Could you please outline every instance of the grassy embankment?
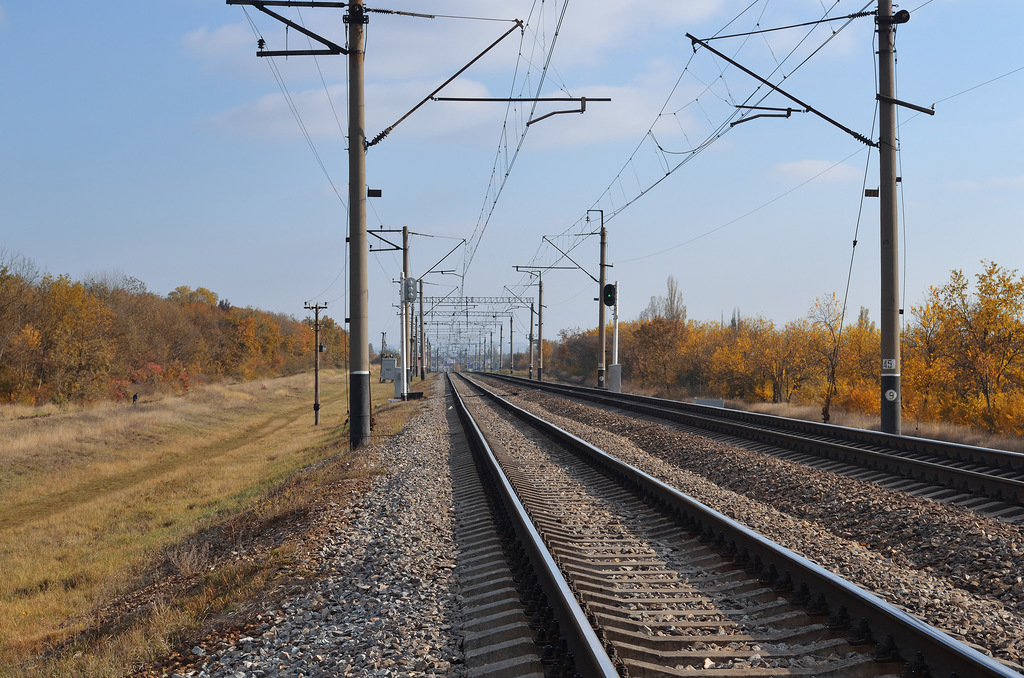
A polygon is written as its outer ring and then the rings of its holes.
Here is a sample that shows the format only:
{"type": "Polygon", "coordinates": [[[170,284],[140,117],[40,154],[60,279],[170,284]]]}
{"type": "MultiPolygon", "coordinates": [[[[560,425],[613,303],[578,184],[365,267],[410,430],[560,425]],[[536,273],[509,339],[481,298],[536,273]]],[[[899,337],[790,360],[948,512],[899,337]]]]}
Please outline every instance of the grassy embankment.
{"type": "MultiPolygon", "coordinates": [[[[267,530],[302,514],[340,485],[357,483],[379,472],[365,456],[348,451],[347,374],[321,373],[321,426],[313,427],[311,374],[231,386],[206,386],[181,397],[166,397],[131,405],[103,404],[81,409],[0,408],[0,676],[115,676],[171,651],[210,621],[266,591],[295,554],[287,542],[260,549],[248,548],[267,530]],[[245,558],[222,556],[247,551],[245,558]]],[[[379,408],[393,392],[393,385],[372,383],[376,436],[393,434],[415,410],[407,404],[379,408]]]]}

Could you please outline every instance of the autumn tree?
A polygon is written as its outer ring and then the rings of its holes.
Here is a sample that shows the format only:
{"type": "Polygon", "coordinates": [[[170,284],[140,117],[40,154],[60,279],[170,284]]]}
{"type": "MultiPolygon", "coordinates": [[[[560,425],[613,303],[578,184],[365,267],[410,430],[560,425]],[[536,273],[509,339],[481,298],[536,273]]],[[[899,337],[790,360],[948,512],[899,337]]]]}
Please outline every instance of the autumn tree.
{"type": "Polygon", "coordinates": [[[639,320],[625,324],[626,328],[620,330],[620,353],[624,368],[624,376],[635,381],[641,386],[666,388],[678,385],[682,369],[682,351],[685,332],[684,324],[661,317],[654,317],[648,320],[639,320]]]}
{"type": "Polygon", "coordinates": [[[635,321],[620,324],[620,356],[623,367],[623,378],[634,381],[644,387],[670,388],[678,385],[683,377],[683,349],[686,331],[686,310],[675,277],[669,276],[667,280],[667,293],[666,297],[652,296],[648,305],[635,321]]]}
{"type": "Polygon", "coordinates": [[[952,372],[952,385],[959,397],[958,418],[968,422],[978,419],[989,430],[1023,431],[1024,427],[1013,413],[1020,410],[1024,385],[1024,279],[1016,270],[1008,271],[991,262],[983,262],[984,270],[977,275],[974,294],[970,293],[968,280],[959,269],[952,272],[950,281],[943,287],[932,291],[929,302],[933,304],[940,326],[937,337],[944,353],[943,362],[952,372]]]}
{"type": "MultiPolygon", "coordinates": [[[[81,401],[107,396],[123,399],[142,389],[182,391],[199,381],[224,377],[248,378],[308,370],[313,364],[312,328],[293,317],[251,309],[236,309],[209,289],[180,286],[165,297],[148,292],[141,281],[119,274],[90,275],[84,282],[74,282],[67,276],[39,276],[29,261],[0,254],[0,400],[30,403],[81,401]]],[[[334,360],[323,363],[325,367],[343,367],[348,345],[345,332],[328,318],[322,328],[323,342],[334,349],[334,360]]]]}
{"type": "Polygon", "coordinates": [[[56,278],[46,275],[39,284],[39,303],[43,306],[37,328],[40,335],[37,355],[38,389],[56,401],[92,399],[104,392],[113,349],[106,335],[115,314],[97,298],[88,292],[81,282],[73,282],[65,275],[56,278]]]}
{"type": "Polygon", "coordinates": [[[17,335],[21,332],[28,321],[34,306],[34,286],[38,279],[39,274],[34,264],[29,260],[21,256],[7,254],[5,250],[0,249],[0,365],[3,364],[5,352],[17,335]]]}
{"type": "Polygon", "coordinates": [[[729,326],[717,328],[714,332],[717,336],[716,347],[709,365],[709,381],[717,395],[754,401],[774,399],[777,403],[783,388],[782,381],[786,378],[788,365],[785,364],[785,355],[780,350],[779,335],[772,322],[761,318],[742,319],[737,312],[729,326]]]}
{"type": "Polygon", "coordinates": [[[583,331],[577,328],[559,330],[559,340],[551,352],[550,367],[546,362],[545,369],[562,373],[567,376],[584,377],[595,372],[599,352],[596,329],[583,331]]]}
{"type": "Polygon", "coordinates": [[[204,304],[210,306],[216,306],[218,303],[218,295],[204,287],[199,287],[194,290],[187,286],[179,286],[167,295],[167,299],[183,304],[204,304]]]}
{"type": "Polygon", "coordinates": [[[903,337],[901,354],[902,396],[903,407],[912,418],[924,421],[936,421],[952,416],[956,409],[956,389],[952,357],[944,346],[943,316],[942,303],[939,290],[933,286],[923,304],[911,307],[911,315],[913,319],[903,337]]]}
{"type": "Polygon", "coordinates": [[[686,324],[686,307],[683,302],[683,296],[678,287],[678,283],[674,276],[667,276],[667,292],[665,296],[652,296],[647,307],[639,314],[639,320],[644,321],[661,318],[671,321],[686,324]]]}
{"type": "Polygon", "coordinates": [[[873,414],[880,413],[880,394],[879,389],[881,353],[881,335],[874,322],[870,320],[868,309],[861,307],[856,323],[847,325],[842,331],[842,344],[836,368],[835,404],[845,410],[873,414]]]}
{"type": "Polygon", "coordinates": [[[819,387],[823,404],[821,412],[823,421],[828,422],[830,418],[830,411],[832,399],[836,385],[836,373],[841,345],[841,337],[844,308],[837,299],[834,292],[826,296],[816,298],[808,315],[811,325],[811,349],[823,370],[823,378],[819,387]]]}
{"type": "Polygon", "coordinates": [[[771,403],[793,403],[802,387],[809,379],[813,370],[810,364],[808,349],[811,331],[809,322],[803,318],[786,324],[781,331],[775,330],[766,337],[763,359],[766,365],[765,369],[771,385],[771,403]]]}

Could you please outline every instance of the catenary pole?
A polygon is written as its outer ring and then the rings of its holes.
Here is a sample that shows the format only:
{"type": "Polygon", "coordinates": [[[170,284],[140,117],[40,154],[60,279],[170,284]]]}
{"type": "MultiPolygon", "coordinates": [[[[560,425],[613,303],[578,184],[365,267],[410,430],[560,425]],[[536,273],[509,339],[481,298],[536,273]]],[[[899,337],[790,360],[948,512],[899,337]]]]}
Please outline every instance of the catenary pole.
{"type": "MultiPolygon", "coordinates": [[[[405,342],[402,367],[407,375],[403,383],[406,387],[410,384],[415,372],[414,366],[415,356],[414,334],[412,330],[411,313],[409,306],[409,300],[405,298],[405,280],[410,277],[410,255],[408,226],[403,226],[402,230],[403,258],[403,287],[402,291],[403,295],[402,317],[401,321],[403,325],[405,342]]],[[[408,388],[403,391],[403,399],[407,399],[408,388]]]]}
{"type": "Polygon", "coordinates": [[[537,381],[543,381],[543,288],[542,274],[538,273],[538,356],[537,381]]]}
{"type": "Polygon", "coordinates": [[[513,317],[511,314],[509,318],[510,328],[509,347],[510,357],[510,376],[513,375],[514,369],[514,361],[513,338],[513,317]]]}
{"type": "Polygon", "coordinates": [[[604,210],[598,210],[601,216],[600,239],[600,262],[598,299],[599,317],[598,336],[599,350],[598,373],[597,388],[606,388],[606,307],[603,297],[606,280],[606,261],[607,235],[604,223],[604,210]]]}
{"type": "Polygon", "coordinates": [[[403,401],[408,399],[408,380],[411,374],[408,369],[409,359],[409,347],[408,326],[406,320],[409,302],[406,297],[406,281],[408,280],[403,273],[400,283],[401,296],[400,305],[401,348],[400,352],[401,370],[401,378],[398,384],[400,388],[400,397],[403,401]]]}
{"type": "Polygon", "coordinates": [[[348,29],[349,103],[349,232],[350,254],[350,334],[349,341],[350,363],[349,403],[350,415],[350,447],[355,450],[370,441],[369,331],[368,308],[366,210],[367,194],[365,164],[366,142],[364,92],[364,26],[367,21],[362,0],[350,0],[346,17],[348,29]]]}
{"type": "Polygon", "coordinates": [[[901,434],[901,377],[899,281],[897,223],[896,165],[895,82],[892,0],[879,0],[877,13],[879,72],[879,111],[880,133],[878,148],[880,157],[880,186],[881,302],[880,328],[881,332],[881,367],[880,378],[881,428],[884,433],[901,434]]]}
{"type": "Polygon", "coordinates": [[[425,380],[427,368],[426,363],[426,347],[427,341],[424,320],[423,281],[421,277],[418,282],[419,292],[419,351],[420,377],[421,381],[425,380]]]}
{"type": "Polygon", "coordinates": [[[535,311],[533,302],[531,302],[530,309],[530,322],[529,345],[529,369],[528,378],[532,381],[534,374],[535,355],[534,352],[534,317],[535,311]]]}

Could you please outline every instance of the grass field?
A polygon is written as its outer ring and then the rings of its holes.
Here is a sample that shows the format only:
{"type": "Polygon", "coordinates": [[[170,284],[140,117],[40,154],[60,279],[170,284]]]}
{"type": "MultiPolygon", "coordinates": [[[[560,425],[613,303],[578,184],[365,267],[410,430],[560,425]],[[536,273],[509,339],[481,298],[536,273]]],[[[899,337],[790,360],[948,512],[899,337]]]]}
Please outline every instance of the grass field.
{"type": "MultiPolygon", "coordinates": [[[[211,551],[223,545],[197,538],[216,529],[236,540],[281,517],[309,506],[329,483],[377,472],[348,451],[347,373],[321,373],[321,426],[313,427],[311,374],[229,386],[206,386],[179,397],[166,397],[125,405],[106,404],[78,409],[0,407],[0,676],[31,675],[87,676],[116,675],[169,649],[175,640],[265,585],[289,556],[287,549],[271,549],[244,563],[214,566],[211,551]],[[135,610],[128,621],[111,612],[111,605],[163,573],[186,575],[190,584],[176,593],[154,597],[141,615],[135,610]]],[[[376,410],[374,436],[394,432],[413,408],[406,404],[376,410]]],[[[374,404],[380,405],[393,392],[391,384],[372,384],[374,404]]]]}

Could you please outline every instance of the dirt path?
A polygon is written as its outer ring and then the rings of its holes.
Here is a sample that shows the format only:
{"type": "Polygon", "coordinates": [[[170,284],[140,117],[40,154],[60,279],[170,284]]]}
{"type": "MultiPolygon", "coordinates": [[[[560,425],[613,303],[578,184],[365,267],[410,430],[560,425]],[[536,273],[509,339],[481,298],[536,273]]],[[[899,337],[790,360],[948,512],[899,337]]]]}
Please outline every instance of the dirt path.
{"type": "MultiPolygon", "coordinates": [[[[269,412],[264,420],[252,420],[264,413],[262,407],[244,419],[240,429],[229,429],[226,437],[208,443],[209,437],[217,437],[218,431],[205,430],[203,437],[194,441],[198,446],[176,453],[161,454],[158,448],[148,451],[145,456],[154,459],[125,471],[89,479],[66,490],[44,494],[34,499],[0,507],[0,531],[16,528],[31,522],[44,520],[53,514],[70,510],[82,504],[95,501],[105,495],[124,492],[143,484],[152,484],[171,474],[235,452],[247,446],[263,444],[268,448],[274,448],[273,438],[295,425],[306,423],[311,405],[303,401],[281,412],[269,412]]],[[[339,392],[322,399],[323,404],[329,405],[344,401],[347,392],[339,392]]],[[[182,442],[175,439],[169,446],[181,448],[182,442]]]]}

